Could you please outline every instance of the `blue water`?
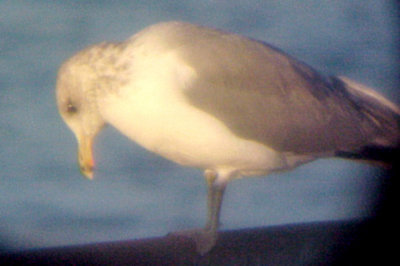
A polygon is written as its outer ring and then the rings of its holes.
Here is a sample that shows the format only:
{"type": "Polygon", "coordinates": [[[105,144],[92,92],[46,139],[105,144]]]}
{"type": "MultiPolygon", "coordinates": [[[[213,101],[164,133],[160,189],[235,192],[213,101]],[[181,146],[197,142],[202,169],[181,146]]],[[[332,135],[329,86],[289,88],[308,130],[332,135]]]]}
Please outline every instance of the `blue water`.
{"type": "MultiPolygon", "coordinates": [[[[277,46],[327,74],[345,75],[375,88],[395,102],[400,103],[396,80],[394,50],[396,46],[392,37],[395,31],[391,6],[386,1],[366,0],[344,1],[257,1],[199,0],[181,1],[89,1],[11,1],[1,0],[0,5],[0,241],[2,248],[21,249],[103,241],[139,238],[162,235],[175,230],[201,226],[205,221],[206,187],[200,170],[183,168],[146,151],[110,128],[101,133],[96,142],[95,153],[97,164],[95,181],[85,180],[79,173],[76,162],[76,143],[72,134],[62,122],[56,110],[54,88],[57,69],[64,60],[87,45],[106,40],[123,40],[146,26],[160,21],[182,20],[224,29],[266,41],[277,46]]],[[[222,229],[229,229],[313,221],[347,219],[371,215],[372,198],[380,170],[371,166],[345,161],[324,159],[301,167],[291,172],[270,175],[266,178],[253,178],[234,181],[228,186],[222,212],[222,229]]]]}

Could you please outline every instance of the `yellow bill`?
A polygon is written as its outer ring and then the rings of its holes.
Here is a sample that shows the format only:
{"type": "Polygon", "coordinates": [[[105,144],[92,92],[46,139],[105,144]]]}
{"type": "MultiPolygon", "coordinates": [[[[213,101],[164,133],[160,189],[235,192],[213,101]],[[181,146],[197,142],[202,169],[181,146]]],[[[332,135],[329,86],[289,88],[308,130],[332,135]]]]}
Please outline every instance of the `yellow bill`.
{"type": "Polygon", "coordinates": [[[78,140],[79,147],[78,148],[78,160],[81,173],[83,175],[90,180],[93,179],[93,174],[94,164],[93,153],[92,148],[93,138],[88,136],[81,136],[78,140]]]}

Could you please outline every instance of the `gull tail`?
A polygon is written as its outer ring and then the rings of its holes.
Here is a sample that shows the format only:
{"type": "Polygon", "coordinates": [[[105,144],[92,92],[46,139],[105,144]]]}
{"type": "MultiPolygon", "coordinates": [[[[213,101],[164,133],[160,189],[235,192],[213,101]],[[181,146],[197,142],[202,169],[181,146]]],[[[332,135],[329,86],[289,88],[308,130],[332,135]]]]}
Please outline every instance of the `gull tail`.
{"type": "Polygon", "coordinates": [[[367,122],[364,126],[368,137],[368,142],[360,148],[354,151],[336,151],[336,156],[345,158],[365,161],[387,167],[391,167],[394,163],[399,162],[400,156],[400,108],[373,90],[363,85],[344,77],[339,77],[339,82],[342,82],[352,100],[358,108],[361,114],[367,122]]]}

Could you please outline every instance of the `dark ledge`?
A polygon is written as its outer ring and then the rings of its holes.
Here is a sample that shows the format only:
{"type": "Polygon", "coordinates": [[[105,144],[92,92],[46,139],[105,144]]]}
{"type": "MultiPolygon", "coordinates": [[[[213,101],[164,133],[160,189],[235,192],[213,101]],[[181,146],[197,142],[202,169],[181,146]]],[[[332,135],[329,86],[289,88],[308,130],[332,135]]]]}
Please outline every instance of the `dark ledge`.
{"type": "Polygon", "coordinates": [[[169,236],[139,240],[99,243],[76,246],[31,250],[15,253],[5,253],[0,256],[0,265],[194,265],[314,265],[351,264],[362,257],[362,261],[378,253],[369,251],[374,244],[364,236],[374,225],[374,220],[365,220],[363,221],[342,221],[299,224],[221,232],[219,240],[215,248],[208,254],[201,256],[196,253],[192,241],[183,237],[169,236]]]}

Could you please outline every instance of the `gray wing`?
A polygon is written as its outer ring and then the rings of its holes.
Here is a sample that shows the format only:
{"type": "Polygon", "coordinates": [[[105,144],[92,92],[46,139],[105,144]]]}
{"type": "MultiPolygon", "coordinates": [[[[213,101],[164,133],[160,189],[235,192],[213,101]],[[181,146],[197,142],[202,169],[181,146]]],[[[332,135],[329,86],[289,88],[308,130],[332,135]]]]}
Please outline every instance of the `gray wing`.
{"type": "Polygon", "coordinates": [[[376,133],[376,130],[361,111],[360,107],[339,79],[324,77],[305,64],[268,45],[236,35],[190,25],[185,25],[175,37],[184,60],[197,71],[198,77],[192,86],[184,91],[189,102],[198,108],[210,113],[223,122],[238,136],[259,142],[280,151],[287,151],[299,153],[315,153],[339,150],[351,150],[367,144],[376,133]]]}

